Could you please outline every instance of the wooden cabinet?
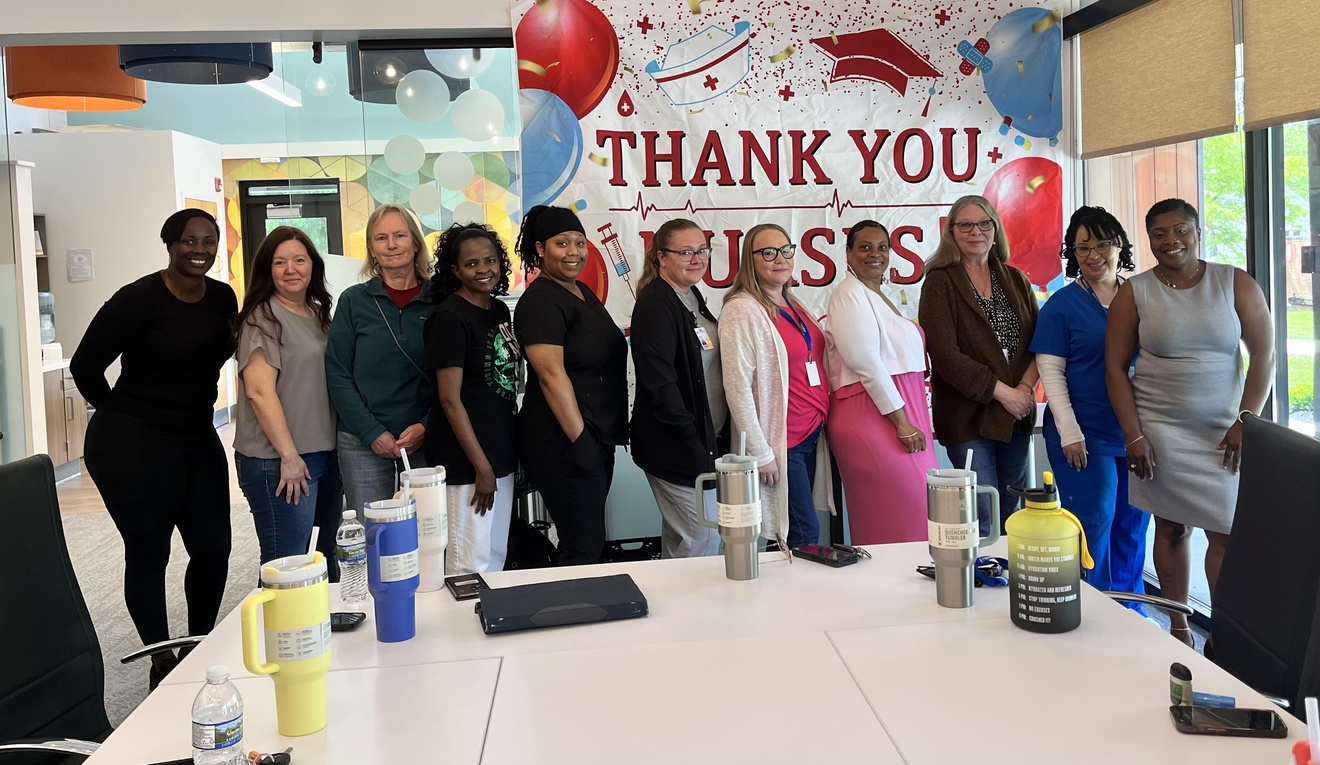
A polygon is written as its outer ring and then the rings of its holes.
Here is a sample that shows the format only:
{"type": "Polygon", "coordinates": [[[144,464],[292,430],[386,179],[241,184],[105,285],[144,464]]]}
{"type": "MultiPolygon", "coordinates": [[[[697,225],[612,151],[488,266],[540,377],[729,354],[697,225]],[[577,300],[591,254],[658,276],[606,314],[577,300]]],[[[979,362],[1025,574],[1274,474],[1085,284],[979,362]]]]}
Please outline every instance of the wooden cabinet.
{"type": "Polygon", "coordinates": [[[72,462],[71,470],[61,471],[68,475],[79,472],[78,461],[82,458],[87,421],[86,401],[77,389],[67,367],[61,369],[49,370],[43,373],[47,435],[47,451],[55,465],[62,466],[72,462]]]}

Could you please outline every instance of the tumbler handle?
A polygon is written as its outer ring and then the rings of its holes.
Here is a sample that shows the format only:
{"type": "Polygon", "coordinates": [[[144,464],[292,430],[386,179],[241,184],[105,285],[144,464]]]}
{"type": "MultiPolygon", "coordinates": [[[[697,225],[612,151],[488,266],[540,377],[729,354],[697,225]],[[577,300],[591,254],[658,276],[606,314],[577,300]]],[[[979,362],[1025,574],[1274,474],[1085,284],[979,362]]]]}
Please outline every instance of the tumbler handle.
{"type": "Polygon", "coordinates": [[[695,480],[696,514],[698,522],[705,527],[713,529],[718,529],[718,522],[709,520],[706,511],[705,504],[703,500],[704,494],[703,484],[707,481],[718,481],[718,472],[709,472],[698,475],[695,480]]]}
{"type": "Polygon", "coordinates": [[[978,546],[987,546],[992,545],[1000,539],[1000,498],[997,489],[991,486],[982,485],[976,488],[976,494],[989,494],[991,502],[991,509],[990,530],[988,535],[978,540],[978,546]]]}
{"type": "Polygon", "coordinates": [[[263,589],[248,596],[240,606],[242,652],[244,664],[248,670],[258,675],[269,675],[279,671],[280,665],[276,663],[264,663],[260,662],[256,614],[257,607],[274,599],[277,594],[271,590],[263,589]]]}

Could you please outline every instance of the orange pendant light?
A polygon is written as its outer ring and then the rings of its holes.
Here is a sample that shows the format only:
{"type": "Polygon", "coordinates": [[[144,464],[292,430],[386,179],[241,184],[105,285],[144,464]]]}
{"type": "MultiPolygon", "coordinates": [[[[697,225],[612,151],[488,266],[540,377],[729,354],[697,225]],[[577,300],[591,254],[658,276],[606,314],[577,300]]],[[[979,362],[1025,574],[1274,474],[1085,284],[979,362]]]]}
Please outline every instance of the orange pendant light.
{"type": "Polygon", "coordinates": [[[146,102],[146,83],[125,74],[119,67],[118,46],[112,45],[85,46],[6,47],[5,52],[7,96],[17,105],[36,108],[72,111],[122,111],[140,108],[146,102]]]}

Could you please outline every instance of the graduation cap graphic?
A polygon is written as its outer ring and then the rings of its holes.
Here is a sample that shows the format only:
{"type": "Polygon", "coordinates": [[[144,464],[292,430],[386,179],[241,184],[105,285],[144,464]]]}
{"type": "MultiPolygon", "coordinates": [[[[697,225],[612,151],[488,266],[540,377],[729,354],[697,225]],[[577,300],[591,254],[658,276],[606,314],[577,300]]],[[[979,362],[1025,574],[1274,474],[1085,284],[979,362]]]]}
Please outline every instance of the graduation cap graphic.
{"type": "Polygon", "coordinates": [[[885,84],[901,96],[906,94],[909,79],[915,77],[939,78],[945,76],[914,49],[895,34],[882,27],[868,30],[812,39],[811,42],[835,59],[830,82],[853,79],[872,81],[885,84]]]}

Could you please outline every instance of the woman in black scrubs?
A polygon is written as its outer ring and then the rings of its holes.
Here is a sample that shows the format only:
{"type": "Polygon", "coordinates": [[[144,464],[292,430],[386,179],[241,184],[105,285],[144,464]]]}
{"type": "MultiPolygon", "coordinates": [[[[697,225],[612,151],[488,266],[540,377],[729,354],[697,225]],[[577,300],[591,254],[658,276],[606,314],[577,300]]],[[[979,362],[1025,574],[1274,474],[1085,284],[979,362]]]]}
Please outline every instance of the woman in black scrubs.
{"type": "Polygon", "coordinates": [[[525,472],[542,497],[559,534],[559,565],[598,564],[605,541],[605,503],[612,480],[615,447],[627,441],[626,339],[599,299],[577,277],[587,262],[588,246],[583,226],[574,213],[564,208],[537,206],[526,212],[517,246],[525,271],[541,271],[517,303],[514,319],[515,333],[530,366],[524,405],[518,416],[518,453],[525,472]]]}

